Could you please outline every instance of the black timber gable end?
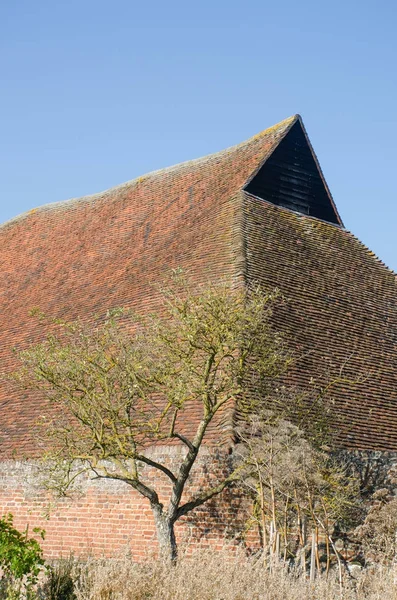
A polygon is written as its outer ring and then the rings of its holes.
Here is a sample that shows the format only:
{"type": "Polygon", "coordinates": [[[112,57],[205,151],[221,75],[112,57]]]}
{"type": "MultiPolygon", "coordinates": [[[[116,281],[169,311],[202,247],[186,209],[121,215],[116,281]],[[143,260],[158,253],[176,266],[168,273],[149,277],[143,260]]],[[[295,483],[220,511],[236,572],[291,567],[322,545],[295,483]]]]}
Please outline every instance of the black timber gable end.
{"type": "Polygon", "coordinates": [[[279,206],[335,224],[342,225],[312,150],[305,133],[298,119],[270,156],[256,174],[246,186],[245,191],[255,196],[279,206]]]}

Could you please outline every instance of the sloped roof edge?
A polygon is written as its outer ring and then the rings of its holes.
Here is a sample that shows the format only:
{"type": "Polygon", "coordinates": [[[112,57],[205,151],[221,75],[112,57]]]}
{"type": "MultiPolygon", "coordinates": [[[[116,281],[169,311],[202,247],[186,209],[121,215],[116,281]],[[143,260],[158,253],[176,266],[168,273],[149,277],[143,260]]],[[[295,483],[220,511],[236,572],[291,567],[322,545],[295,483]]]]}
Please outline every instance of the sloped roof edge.
{"type": "Polygon", "coordinates": [[[313,158],[316,165],[321,179],[327,194],[340,226],[344,229],[344,225],[331,193],[330,189],[325,178],[316,154],[314,150],[300,114],[296,114],[290,118],[290,123],[283,133],[276,141],[276,142],[269,152],[265,155],[257,167],[250,175],[247,179],[244,185],[245,189],[251,182],[270,158],[273,153],[280,144],[285,138],[296,123],[300,125],[313,158]]]}
{"type": "MultiPolygon", "coordinates": [[[[276,141],[271,149],[262,159],[259,163],[256,169],[252,171],[252,172],[245,182],[243,187],[245,188],[255,177],[277,147],[285,137],[298,120],[301,122],[301,117],[299,114],[295,114],[295,115],[289,118],[281,123],[286,123],[290,121],[287,126],[281,137],[276,141]]],[[[273,126],[276,128],[280,124],[273,126]]]]}
{"type": "Polygon", "coordinates": [[[316,164],[321,178],[328,195],[330,201],[337,217],[339,221],[340,226],[344,228],[344,225],[336,205],[329,187],[325,178],[320,164],[312,145],[301,116],[297,115],[298,119],[307,142],[311,152],[314,160],[316,164]]]}
{"type": "Polygon", "coordinates": [[[154,170],[122,183],[99,192],[79,197],[73,197],[65,200],[50,202],[28,210],[0,224],[0,230],[8,227],[27,218],[35,213],[53,210],[75,203],[88,203],[111,196],[116,192],[126,190],[130,190],[144,181],[150,179],[194,167],[199,167],[206,163],[210,163],[230,154],[248,145],[259,138],[270,136],[274,133],[278,133],[283,127],[287,127],[280,137],[280,139],[275,140],[270,150],[265,153],[265,157],[262,158],[260,166],[254,171],[256,173],[281,140],[298,119],[300,115],[294,115],[258,133],[244,141],[214,153],[163,168],[154,170]]]}

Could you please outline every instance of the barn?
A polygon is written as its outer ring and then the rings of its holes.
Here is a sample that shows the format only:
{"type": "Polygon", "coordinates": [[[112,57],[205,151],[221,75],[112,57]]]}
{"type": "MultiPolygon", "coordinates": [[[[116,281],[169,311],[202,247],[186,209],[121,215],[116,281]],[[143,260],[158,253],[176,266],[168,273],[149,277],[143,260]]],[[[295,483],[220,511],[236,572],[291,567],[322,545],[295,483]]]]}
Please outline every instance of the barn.
{"type": "MultiPolygon", "coordinates": [[[[16,367],[15,353],[40,340],[45,333],[29,314],[34,307],[55,318],[90,320],[94,314],[119,305],[143,312],[153,310],[159,302],[155,284],[174,268],[184,268],[197,284],[224,279],[233,287],[258,282],[265,288],[279,287],[286,299],[275,320],[291,347],[302,356],[288,376],[288,384],[304,390],[312,380],[337,379],[332,391],[334,446],[356,451],[393,452],[397,451],[397,305],[396,276],[344,226],[300,117],[296,115],[233,147],[215,154],[157,171],[98,194],[43,206],[0,225],[0,275],[1,281],[0,342],[1,370],[7,373],[16,367]],[[360,384],[351,385],[359,377],[360,384]]],[[[42,397],[17,392],[5,381],[0,382],[0,513],[13,512],[17,526],[42,526],[47,532],[45,548],[48,555],[99,553],[112,554],[128,544],[134,557],[141,558],[156,547],[151,511],[144,499],[122,483],[86,481],[80,497],[53,502],[36,483],[34,463],[41,457],[35,438],[35,425],[45,406],[42,397]]],[[[226,493],[213,505],[178,525],[178,536],[219,546],[225,538],[245,526],[238,499],[226,493]]],[[[179,448],[165,446],[159,449],[173,463],[179,448]]],[[[198,469],[206,462],[204,453],[198,469]]]]}

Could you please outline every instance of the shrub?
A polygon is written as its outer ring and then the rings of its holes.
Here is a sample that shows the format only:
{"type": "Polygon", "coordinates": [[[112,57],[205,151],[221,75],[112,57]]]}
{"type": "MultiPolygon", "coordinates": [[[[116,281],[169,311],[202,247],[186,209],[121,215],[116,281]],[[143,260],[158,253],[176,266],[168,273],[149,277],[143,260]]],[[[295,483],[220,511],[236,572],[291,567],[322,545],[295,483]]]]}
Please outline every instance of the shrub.
{"type": "Polygon", "coordinates": [[[47,575],[44,583],[40,586],[39,591],[40,596],[47,600],[76,600],[76,596],[74,592],[74,584],[73,575],[78,578],[77,566],[73,557],[71,555],[69,558],[61,559],[55,562],[47,567],[47,575]]]}
{"type": "MultiPolygon", "coordinates": [[[[0,583],[0,593],[2,598],[12,599],[19,599],[23,594],[25,598],[34,598],[33,588],[37,581],[38,576],[44,564],[41,547],[37,540],[28,537],[28,528],[23,532],[18,531],[13,525],[13,516],[9,514],[4,516],[0,520],[0,567],[2,571],[0,583]]],[[[36,528],[33,531],[44,539],[44,531],[36,528]]]]}
{"type": "Polygon", "coordinates": [[[380,489],[373,496],[373,500],[363,523],[356,529],[355,534],[358,540],[361,544],[362,550],[366,558],[372,562],[390,564],[396,560],[397,552],[397,498],[390,495],[387,489],[380,489]]]}

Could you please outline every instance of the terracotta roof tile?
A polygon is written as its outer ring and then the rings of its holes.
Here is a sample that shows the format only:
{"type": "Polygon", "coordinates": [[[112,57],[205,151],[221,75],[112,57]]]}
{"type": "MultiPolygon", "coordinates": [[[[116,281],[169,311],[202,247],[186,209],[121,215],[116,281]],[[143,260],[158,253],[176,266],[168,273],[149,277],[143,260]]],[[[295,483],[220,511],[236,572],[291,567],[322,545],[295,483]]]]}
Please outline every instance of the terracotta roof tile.
{"type": "MultiPolygon", "coordinates": [[[[154,172],[99,194],[43,206],[28,212],[0,226],[0,358],[3,371],[11,370],[16,364],[11,348],[21,349],[38,340],[43,334],[29,315],[31,308],[38,307],[49,315],[72,319],[77,317],[88,318],[94,313],[102,313],[112,306],[132,306],[141,310],[148,310],[156,305],[156,296],[152,283],[162,278],[171,268],[182,267],[198,280],[225,277],[233,281],[240,278],[236,248],[240,247],[239,208],[234,197],[252,172],[283,136],[297,118],[293,117],[243,143],[213,155],[154,172]]],[[[36,453],[30,434],[42,406],[42,399],[17,395],[4,385],[0,392],[0,448],[5,452],[36,453]]]]}
{"type": "Polygon", "coordinates": [[[245,237],[247,245],[247,277],[268,286],[279,286],[288,301],[276,317],[278,325],[297,352],[306,356],[288,377],[289,383],[306,388],[311,376],[321,382],[329,375],[329,379],[336,377],[343,366],[346,377],[352,380],[361,375],[366,379],[359,385],[337,385],[333,391],[336,441],[345,446],[381,450],[397,450],[397,291],[395,274],[391,271],[351,233],[339,227],[283,209],[244,194],[245,226],[245,237]]]}
{"type": "MultiPolygon", "coordinates": [[[[397,450],[396,369],[397,322],[395,276],[370,253],[354,236],[338,226],[297,214],[249,195],[241,190],[299,118],[295,116],[234,147],[213,155],[149,174],[100,194],[44,206],[0,226],[0,357],[2,369],[11,370],[16,365],[12,347],[20,349],[41,338],[44,333],[28,315],[34,306],[53,316],[90,318],[93,313],[102,313],[110,307],[124,305],[147,311],[157,304],[154,282],[159,281],[171,268],[184,267],[196,281],[226,277],[233,286],[256,278],[268,287],[278,285],[289,300],[278,322],[297,348],[311,351],[304,365],[290,375],[293,384],[306,385],[309,374],[320,375],[323,365],[337,366],[350,355],[349,368],[371,372],[363,390],[338,389],[336,399],[340,419],[339,442],[349,446],[397,450]]],[[[36,453],[31,433],[43,405],[42,398],[15,393],[4,385],[0,390],[0,445],[3,451],[31,455],[36,453]]],[[[193,427],[196,420],[193,408],[186,427],[193,427]]]]}

